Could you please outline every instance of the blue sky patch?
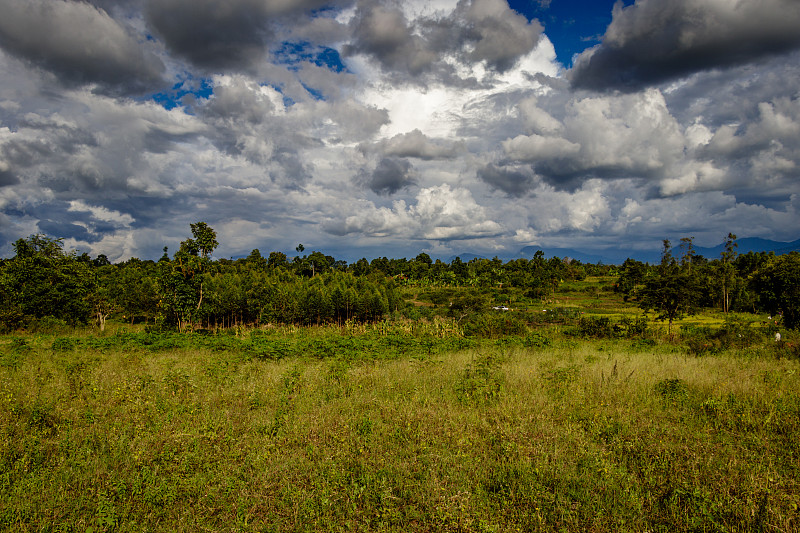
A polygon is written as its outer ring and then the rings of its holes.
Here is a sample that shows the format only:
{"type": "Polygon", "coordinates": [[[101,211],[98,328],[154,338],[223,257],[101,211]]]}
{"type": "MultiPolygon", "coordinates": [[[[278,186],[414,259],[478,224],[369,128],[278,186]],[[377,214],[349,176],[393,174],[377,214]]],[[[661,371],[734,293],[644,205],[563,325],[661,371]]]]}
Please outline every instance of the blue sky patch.
{"type": "Polygon", "coordinates": [[[151,99],[166,109],[170,110],[183,105],[183,99],[190,95],[197,98],[208,99],[213,93],[213,87],[210,80],[204,78],[198,79],[190,78],[174,84],[170,90],[152,94],[151,99]]]}
{"type": "Polygon", "coordinates": [[[303,62],[309,62],[321,67],[327,68],[335,72],[342,72],[347,70],[338,51],[332,48],[323,46],[317,46],[307,42],[283,42],[279,48],[272,52],[277,63],[287,66],[288,70],[297,71],[299,68],[299,64],[303,62]]]}
{"type": "MultiPolygon", "coordinates": [[[[527,0],[509,0],[509,7],[526,16],[529,20],[538,19],[544,27],[545,33],[554,46],[559,62],[567,68],[571,67],[573,56],[599,43],[601,38],[612,19],[612,9],[617,0],[553,0],[549,3],[527,0]]],[[[633,0],[624,0],[623,5],[628,6],[634,4],[633,0]]]]}

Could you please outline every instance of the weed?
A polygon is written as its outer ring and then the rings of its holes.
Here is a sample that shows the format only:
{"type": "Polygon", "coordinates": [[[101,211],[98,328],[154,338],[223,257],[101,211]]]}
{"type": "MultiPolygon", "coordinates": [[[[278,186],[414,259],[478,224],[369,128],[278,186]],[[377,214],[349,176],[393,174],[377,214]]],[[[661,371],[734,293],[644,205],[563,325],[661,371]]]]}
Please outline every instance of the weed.
{"type": "Polygon", "coordinates": [[[78,344],[77,339],[70,337],[55,337],[51,345],[52,352],[58,352],[63,353],[76,351],[75,350],[78,344]]]}
{"type": "Polygon", "coordinates": [[[350,365],[345,359],[332,359],[328,365],[327,371],[325,375],[325,389],[324,396],[326,401],[349,396],[351,392],[351,388],[348,377],[350,365]]]}
{"type": "Polygon", "coordinates": [[[495,403],[499,399],[502,388],[502,376],[499,371],[501,362],[499,356],[492,352],[488,352],[474,357],[463,371],[455,386],[456,396],[461,403],[472,406],[477,406],[495,403]]]}
{"type": "MultiPolygon", "coordinates": [[[[447,319],[415,324],[401,319],[375,324],[313,328],[277,327],[248,333],[199,335],[123,330],[104,336],[58,333],[73,349],[52,350],[53,334],[0,337],[2,357],[18,352],[16,365],[0,366],[0,529],[11,531],[476,531],[798,531],[800,498],[800,367],[797,359],[778,356],[778,343],[756,339],[748,348],[724,348],[703,358],[685,357],[683,346],[623,334],[596,341],[563,334],[577,326],[577,317],[522,334],[466,337],[447,319]]],[[[602,299],[606,292],[591,294],[576,284],[570,298],[602,299]]],[[[611,324],[623,322],[624,310],[608,314],[611,324]]],[[[714,335],[723,323],[721,316],[706,333],[714,335]]],[[[532,323],[540,310],[519,317],[532,323]]],[[[797,341],[790,331],[784,335],[786,345],[797,341]]]]}
{"type": "Polygon", "coordinates": [[[17,369],[22,361],[31,351],[30,345],[22,338],[15,338],[11,338],[11,342],[8,351],[0,352],[0,367],[5,367],[13,369],[17,369]]]}
{"type": "Polygon", "coordinates": [[[522,340],[522,345],[529,348],[546,348],[552,346],[552,340],[545,335],[539,332],[532,332],[525,336],[522,340]]]}
{"type": "Polygon", "coordinates": [[[580,367],[576,365],[570,365],[553,369],[542,372],[541,377],[545,382],[547,390],[553,395],[560,398],[565,396],[572,383],[576,381],[580,371],[580,367]]]}
{"type": "Polygon", "coordinates": [[[268,431],[269,435],[273,437],[278,437],[285,428],[290,420],[293,411],[295,399],[301,388],[301,383],[302,371],[298,366],[294,366],[288,372],[283,375],[281,380],[282,384],[281,396],[279,400],[279,405],[274,415],[272,424],[268,431]]]}
{"type": "Polygon", "coordinates": [[[162,380],[167,391],[174,396],[176,395],[185,396],[194,391],[196,387],[192,380],[191,376],[185,371],[178,369],[169,369],[162,380]]]}
{"type": "Polygon", "coordinates": [[[665,403],[679,404],[685,402],[689,396],[689,388],[687,384],[684,380],[677,378],[670,378],[659,381],[655,386],[655,390],[661,397],[665,403]]]}

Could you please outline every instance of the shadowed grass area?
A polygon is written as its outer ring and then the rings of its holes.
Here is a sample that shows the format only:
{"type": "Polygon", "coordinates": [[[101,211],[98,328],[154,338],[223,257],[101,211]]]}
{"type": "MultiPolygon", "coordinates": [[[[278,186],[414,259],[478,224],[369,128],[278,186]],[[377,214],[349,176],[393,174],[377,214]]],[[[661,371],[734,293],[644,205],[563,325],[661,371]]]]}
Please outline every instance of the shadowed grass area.
{"type": "Polygon", "coordinates": [[[795,531],[800,527],[800,364],[797,359],[776,358],[768,345],[693,357],[680,345],[656,342],[638,344],[628,339],[579,340],[550,333],[527,341],[457,341],[440,328],[420,337],[389,331],[291,331],[203,337],[120,333],[104,337],[5,337],[1,342],[0,391],[0,525],[10,531],[795,531]]]}

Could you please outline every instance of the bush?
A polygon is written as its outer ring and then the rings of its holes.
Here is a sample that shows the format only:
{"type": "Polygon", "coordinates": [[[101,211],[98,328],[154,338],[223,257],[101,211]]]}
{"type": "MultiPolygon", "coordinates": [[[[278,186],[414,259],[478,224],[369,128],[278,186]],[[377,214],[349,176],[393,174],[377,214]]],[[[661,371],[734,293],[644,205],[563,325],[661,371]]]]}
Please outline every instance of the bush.
{"type": "Polygon", "coordinates": [[[619,328],[620,331],[624,332],[624,336],[628,338],[643,337],[648,332],[649,328],[648,322],[645,317],[638,317],[634,318],[624,317],[615,327],[619,328]]]}
{"type": "Polygon", "coordinates": [[[677,378],[672,378],[659,381],[655,386],[655,390],[661,397],[665,403],[681,403],[687,400],[689,396],[689,388],[687,384],[684,380],[677,378]]]}
{"type": "Polygon", "coordinates": [[[501,313],[484,313],[474,314],[464,319],[462,322],[463,331],[465,336],[482,337],[497,337],[503,335],[524,335],[528,333],[528,328],[526,322],[514,314],[509,312],[501,313]]]}
{"type": "Polygon", "coordinates": [[[577,330],[577,334],[583,338],[627,338],[642,337],[648,330],[648,325],[647,320],[643,317],[632,318],[628,317],[624,317],[618,322],[614,323],[607,317],[597,317],[587,316],[580,319],[577,330]]]}
{"type": "Polygon", "coordinates": [[[578,335],[583,338],[608,338],[614,336],[614,329],[609,317],[593,317],[587,316],[580,319],[578,326],[578,335]]]}
{"type": "Polygon", "coordinates": [[[541,313],[535,314],[532,318],[532,323],[537,325],[554,324],[572,324],[579,315],[579,311],[575,308],[558,307],[556,308],[543,309],[541,313]]]}
{"type": "Polygon", "coordinates": [[[779,341],[781,342],[774,342],[772,350],[776,357],[800,360],[800,343],[779,341]]]}
{"type": "Polygon", "coordinates": [[[73,327],[68,324],[65,320],[50,316],[46,316],[38,319],[32,319],[30,323],[25,328],[31,333],[58,334],[65,334],[73,331],[73,327]]]}
{"type": "Polygon", "coordinates": [[[502,377],[500,373],[501,360],[495,355],[491,353],[476,356],[466,367],[455,386],[456,396],[461,403],[473,406],[479,406],[494,403],[499,399],[502,388],[502,377]]]}
{"type": "Polygon", "coordinates": [[[22,328],[24,326],[26,319],[25,315],[17,308],[8,308],[0,310],[0,334],[6,334],[22,328]]]}
{"type": "Polygon", "coordinates": [[[687,349],[691,354],[699,356],[716,354],[729,349],[738,348],[746,348],[763,340],[759,332],[751,328],[750,324],[734,316],[728,316],[722,327],[715,331],[707,327],[692,327],[682,328],[682,334],[686,340],[687,349]]]}
{"type": "Polygon", "coordinates": [[[77,340],[69,337],[56,337],[53,341],[51,347],[52,351],[57,352],[73,352],[77,344],[77,340]]]}
{"type": "Polygon", "coordinates": [[[524,338],[522,342],[523,346],[531,348],[543,348],[551,346],[552,342],[550,338],[538,332],[533,332],[528,335],[524,338]]]}

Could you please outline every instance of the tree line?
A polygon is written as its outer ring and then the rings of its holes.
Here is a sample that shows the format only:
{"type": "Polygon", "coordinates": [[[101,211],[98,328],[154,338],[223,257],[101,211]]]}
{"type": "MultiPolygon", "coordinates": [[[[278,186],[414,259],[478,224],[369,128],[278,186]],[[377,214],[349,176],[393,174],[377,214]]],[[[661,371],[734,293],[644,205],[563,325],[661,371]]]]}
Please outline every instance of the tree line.
{"type": "Polygon", "coordinates": [[[74,326],[92,321],[103,329],[108,316],[176,328],[180,331],[272,323],[307,325],[381,320],[401,305],[400,288],[408,286],[424,289],[437,287],[492,288],[517,288],[530,300],[551,296],[563,280],[580,280],[589,275],[618,275],[615,290],[672,323],[677,317],[701,307],[782,313],[786,327],[798,327],[797,305],[800,288],[800,254],[735,254],[735,236],[729,235],[722,257],[710,261],[694,253],[691,238],[682,239],[677,257],[669,241],[665,241],[661,264],[651,265],[628,258],[622,266],[584,264],[579,261],[545,257],[540,250],[532,259],[503,260],[478,258],[465,262],[456,256],[449,264],[421,253],[412,259],[364,258],[350,264],[315,251],[305,255],[303,245],[296,247],[297,255],[291,258],[281,252],[271,252],[265,258],[257,249],[241,259],[211,259],[218,244],[215,231],[203,221],[190,225],[191,235],[170,258],[167,247],[159,261],[133,259],[113,264],[103,255],[96,257],[63,250],[63,241],[38,234],[14,242],[15,257],[0,260],[0,328],[7,331],[26,327],[34,321],[52,317],[74,326]]]}
{"type": "Polygon", "coordinates": [[[669,240],[664,240],[661,261],[658,265],[651,265],[628,258],[620,268],[620,274],[614,289],[626,300],[636,301],[643,310],[656,310],[658,318],[667,321],[670,329],[675,320],[687,314],[692,314],[701,308],[717,308],[726,313],[733,311],[757,313],[762,310],[782,320],[785,327],[792,329],[800,328],[800,254],[794,252],[777,256],[771,252],[752,252],[737,254],[736,236],[728,233],[720,258],[710,260],[695,253],[691,237],[683,238],[676,250],[669,240]]]}

